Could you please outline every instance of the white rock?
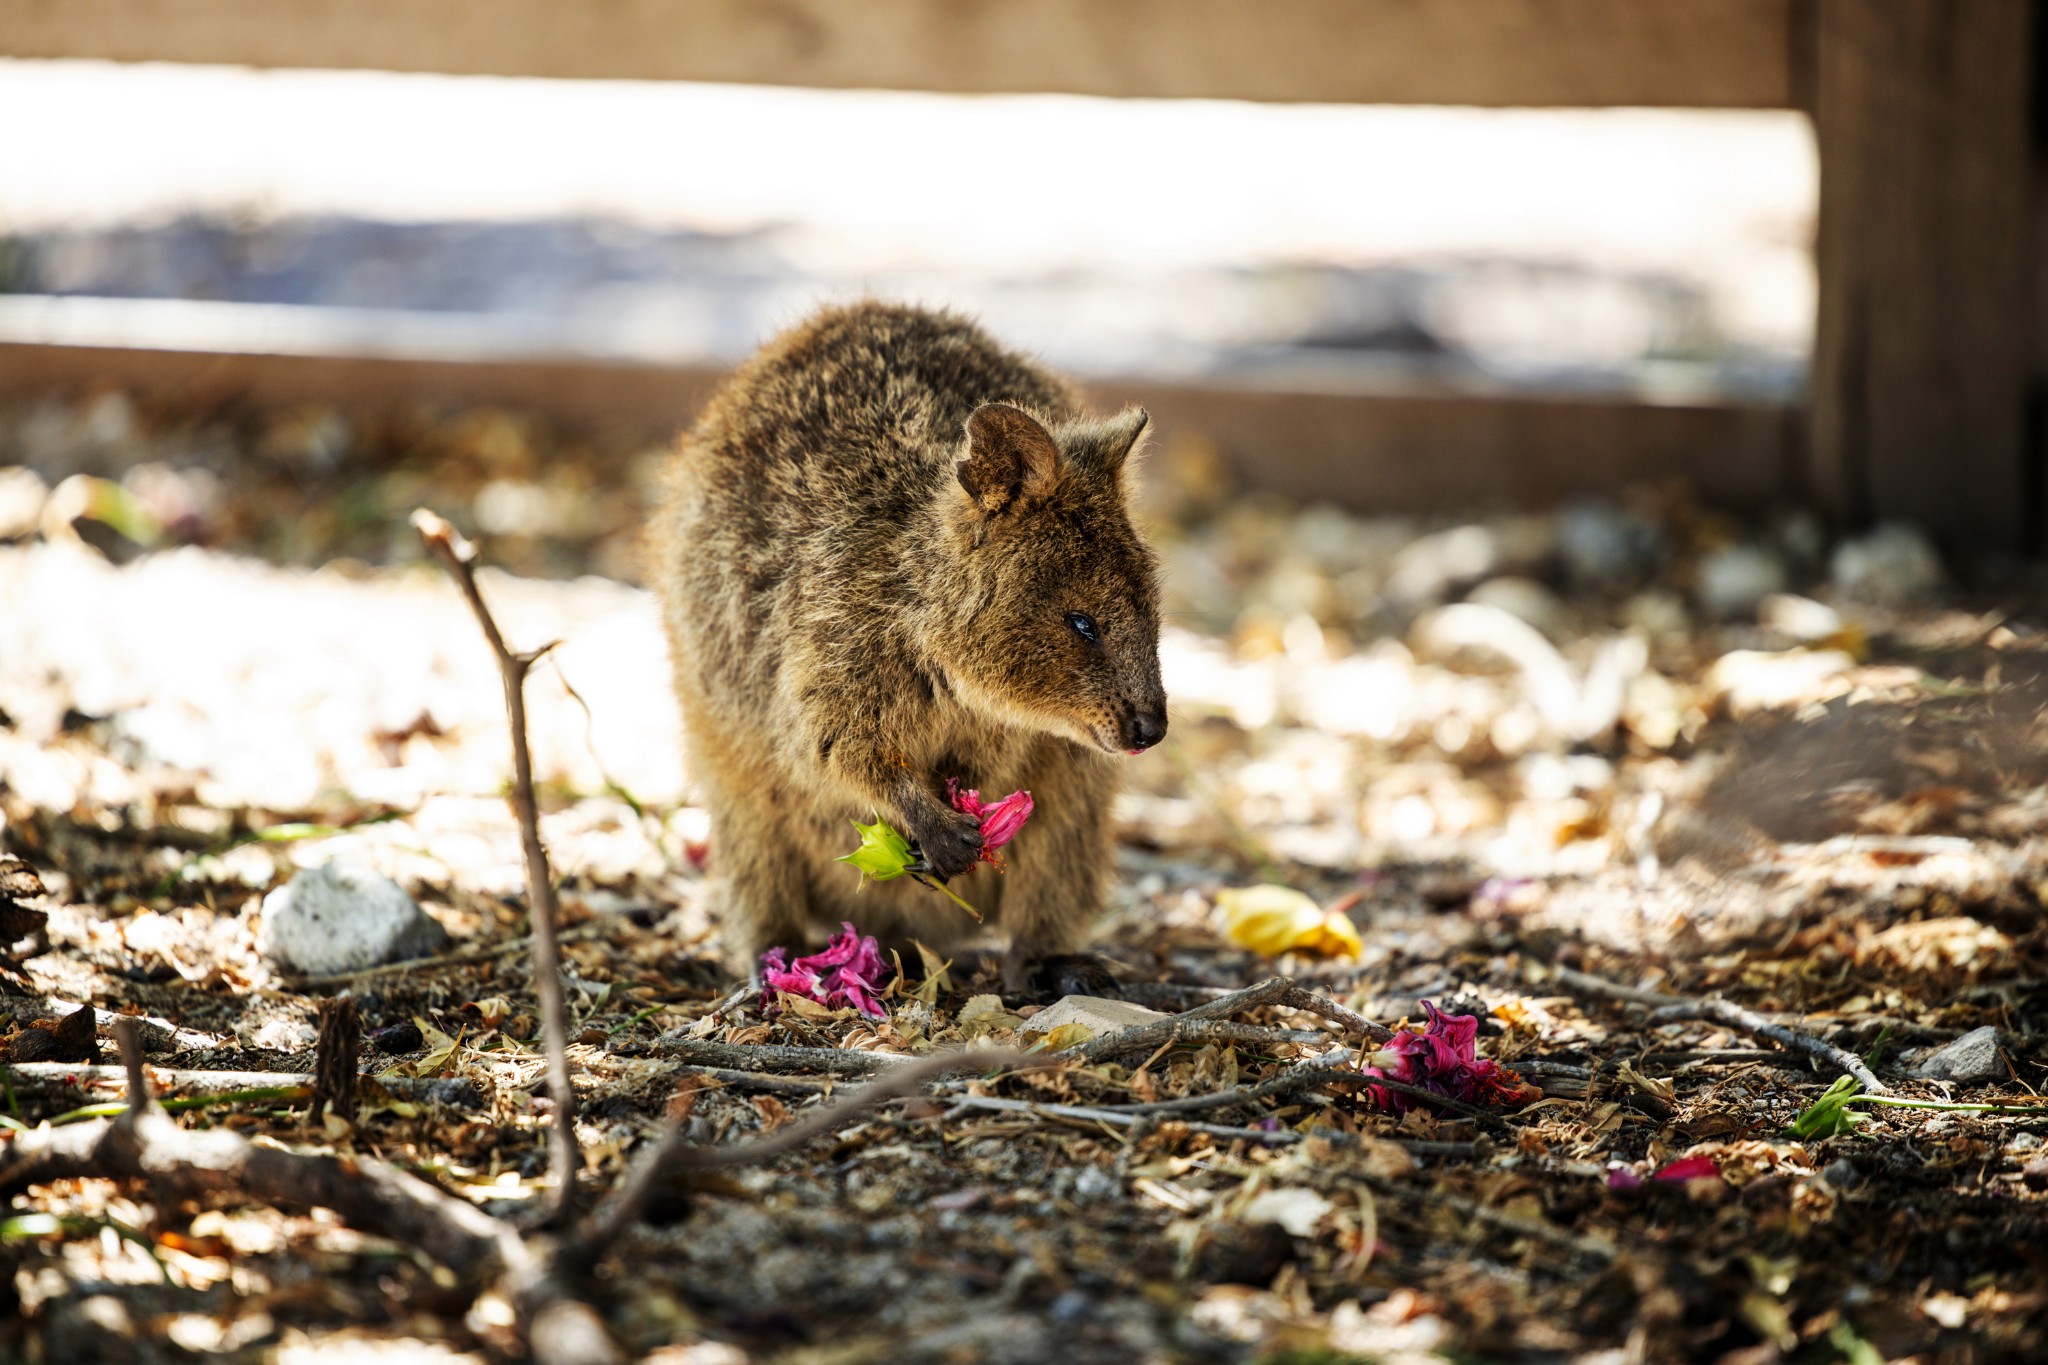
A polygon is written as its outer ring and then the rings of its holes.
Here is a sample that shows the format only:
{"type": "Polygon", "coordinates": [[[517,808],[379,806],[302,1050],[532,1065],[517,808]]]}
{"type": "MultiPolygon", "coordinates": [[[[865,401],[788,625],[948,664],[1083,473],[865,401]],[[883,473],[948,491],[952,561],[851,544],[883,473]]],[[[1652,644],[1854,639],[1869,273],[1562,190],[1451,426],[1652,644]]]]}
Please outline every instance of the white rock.
{"type": "Polygon", "coordinates": [[[1853,658],[1844,652],[1829,650],[1772,652],[1739,650],[1722,655],[1708,670],[1703,680],[1705,690],[1712,699],[1723,700],[1738,718],[1759,710],[1801,705],[1827,691],[1833,679],[1855,667],[1853,658]]]}
{"type": "Polygon", "coordinates": [[[40,521],[49,490],[42,479],[34,470],[16,466],[0,469],[0,541],[20,539],[34,532],[40,521]]]}
{"type": "Polygon", "coordinates": [[[1323,1217],[1332,1212],[1335,1206],[1329,1199],[1312,1190],[1297,1188],[1263,1190],[1252,1199],[1241,1215],[1243,1222],[1276,1224],[1295,1237],[1313,1236],[1323,1217]]]}
{"type": "Polygon", "coordinates": [[[1969,1083],[2005,1075],[2005,1068],[2000,1053],[2000,1034],[1995,1027],[1987,1025],[1974,1030],[1921,1058],[1909,1073],[1916,1078],[1969,1083]]]}
{"type": "Polygon", "coordinates": [[[1942,584],[1944,575],[1940,556],[1925,534],[1915,527],[1901,523],[1889,523],[1839,545],[1831,558],[1830,571],[1835,588],[1846,598],[1884,605],[1905,605],[1928,599],[1942,584]]]}
{"type": "Polygon", "coordinates": [[[1767,598],[1760,604],[1759,617],[1761,624],[1803,642],[1821,641],[1838,634],[1844,629],[1843,619],[1834,608],[1806,597],[1787,593],[1776,593],[1767,598]]]}
{"type": "Polygon", "coordinates": [[[1511,575],[1489,579],[1467,594],[1468,601],[1498,608],[1518,618],[1547,635],[1561,634],[1565,621],[1563,605],[1555,594],[1541,584],[1529,578],[1511,575]]]}
{"type": "Polygon", "coordinates": [[[1700,605],[1708,615],[1725,619],[1749,616],[1768,597],[1785,589],[1787,577],[1785,567],[1778,555],[1760,546],[1742,544],[1721,547],[1706,554],[1699,562],[1697,591],[1700,605]]]}
{"type": "Polygon", "coordinates": [[[1164,1013],[1123,1001],[1083,995],[1068,995],[1034,1015],[1027,1021],[1026,1030],[1031,1033],[1047,1034],[1065,1025],[1078,1023],[1090,1029],[1095,1038],[1101,1038],[1128,1028],[1145,1024],[1168,1017],[1164,1013]]]}
{"type": "Polygon", "coordinates": [[[450,944],[446,929],[424,913],[404,890],[375,870],[353,860],[341,859],[302,872],[265,898],[257,940],[259,950],[275,964],[303,975],[318,976],[354,971],[441,952],[450,944]]]}

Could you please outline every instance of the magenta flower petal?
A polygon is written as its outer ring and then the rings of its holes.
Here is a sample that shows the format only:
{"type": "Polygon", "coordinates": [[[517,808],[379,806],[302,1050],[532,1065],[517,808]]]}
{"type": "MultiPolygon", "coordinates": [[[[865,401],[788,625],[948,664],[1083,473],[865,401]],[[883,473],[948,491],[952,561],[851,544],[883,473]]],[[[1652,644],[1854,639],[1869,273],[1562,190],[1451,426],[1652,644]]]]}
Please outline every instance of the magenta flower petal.
{"type": "Polygon", "coordinates": [[[1651,1179],[1661,1182],[1682,1183],[1700,1179],[1717,1178],[1720,1174],[1719,1164],[1712,1155],[1701,1155],[1672,1161],[1655,1172],[1651,1179]]]}
{"type": "Polygon", "coordinates": [[[1641,1177],[1625,1167],[1616,1167],[1608,1171],[1606,1177],[1606,1185],[1609,1190],[1617,1192],[1628,1192],[1640,1189],[1644,1182],[1641,1177]]]}
{"type": "Polygon", "coordinates": [[[947,782],[948,796],[955,810],[976,817],[980,822],[983,841],[982,859],[993,863],[997,861],[992,855],[1016,835],[1034,811],[1035,803],[1030,791],[1020,790],[995,802],[985,802],[977,789],[962,789],[959,778],[949,778],[947,782]]]}
{"type": "Polygon", "coordinates": [[[978,790],[962,789],[960,778],[947,778],[948,798],[955,810],[978,818],[982,817],[985,807],[978,790]]]}
{"type": "Polygon", "coordinates": [[[1035,809],[1034,799],[1029,791],[1020,790],[986,807],[982,819],[982,831],[985,851],[992,852],[1010,841],[1021,829],[1035,809]]]}
{"type": "Polygon", "coordinates": [[[887,1017],[878,995],[885,968],[876,938],[861,935],[851,923],[842,923],[842,931],[821,951],[786,964],[787,950],[778,947],[763,954],[760,962],[762,981],[772,990],[803,996],[832,1008],[853,1008],[873,1018],[887,1017]]]}
{"type": "MultiPolygon", "coordinates": [[[[1418,1086],[1440,1095],[1474,1103],[1518,1102],[1526,1095],[1518,1076],[1492,1060],[1478,1057],[1476,1047],[1479,1019],[1470,1015],[1446,1016],[1429,1001],[1420,1002],[1429,1020],[1423,1033],[1404,1032],[1381,1047],[1378,1065],[1364,1067],[1365,1074],[1418,1086]]],[[[1374,1105],[1390,1113],[1403,1114],[1417,1103],[1412,1098],[1382,1087],[1371,1087],[1374,1105]]]]}

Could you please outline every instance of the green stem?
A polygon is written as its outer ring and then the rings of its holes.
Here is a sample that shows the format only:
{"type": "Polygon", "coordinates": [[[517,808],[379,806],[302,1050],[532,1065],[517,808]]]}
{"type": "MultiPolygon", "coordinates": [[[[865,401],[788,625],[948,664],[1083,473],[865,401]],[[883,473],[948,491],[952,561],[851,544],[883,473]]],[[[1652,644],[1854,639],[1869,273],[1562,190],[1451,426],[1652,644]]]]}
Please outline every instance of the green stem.
{"type": "Polygon", "coordinates": [[[1963,1102],[1946,1102],[1864,1094],[1847,1097],[1844,1103],[1866,1103],[1896,1107],[1951,1112],[1965,1112],[2048,1116],[2048,1107],[2036,1106],[2027,1107],[1963,1102]]]}
{"type": "Polygon", "coordinates": [[[982,913],[961,898],[944,883],[917,873],[909,874],[921,884],[941,892],[969,914],[978,922],[983,920],[982,913]]]}

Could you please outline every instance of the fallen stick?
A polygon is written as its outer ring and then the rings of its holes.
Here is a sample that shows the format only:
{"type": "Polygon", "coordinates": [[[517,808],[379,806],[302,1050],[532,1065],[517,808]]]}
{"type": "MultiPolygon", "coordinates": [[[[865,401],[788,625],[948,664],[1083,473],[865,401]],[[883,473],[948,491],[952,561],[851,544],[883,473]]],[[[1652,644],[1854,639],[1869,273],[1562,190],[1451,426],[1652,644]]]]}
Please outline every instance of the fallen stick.
{"type": "Polygon", "coordinates": [[[552,1188],[548,1205],[551,1224],[563,1227],[575,1214],[577,1176],[583,1162],[575,1131],[576,1099],[567,1059],[568,1028],[557,936],[559,919],[547,858],[539,833],[523,693],[526,673],[553,645],[522,655],[510,651],[483,599],[475,578],[476,550],[451,524],[426,508],[416,510],[411,519],[425,546],[446,568],[465,595],[499,667],[507,711],[514,770],[510,798],[521,833],[532,925],[533,973],[541,1018],[549,1094],[553,1110],[550,1149],[552,1188]]]}
{"type": "MultiPolygon", "coordinates": [[[[100,1009],[95,1011],[95,1027],[111,1029],[122,1018],[134,1018],[156,1034],[149,1041],[159,1044],[158,1049],[210,1050],[233,1045],[233,1038],[188,1029],[161,1017],[125,1015],[117,1011],[100,1009]]],[[[32,996],[8,999],[2,1007],[24,1025],[45,1014],[50,1018],[63,1019],[85,1006],[79,1002],[56,997],[47,997],[38,1003],[32,996]]]]}
{"type": "Polygon", "coordinates": [[[1199,1021],[1225,1020],[1238,1013],[1260,1007],[1277,1006],[1315,1013],[1334,1022],[1349,1035],[1383,1043],[1393,1037],[1392,1031],[1331,1000],[1297,985],[1287,977],[1274,977],[1155,1022],[1126,1029],[1069,1051],[1088,1063],[1176,1042],[1188,1036],[1186,1027],[1199,1021]]]}
{"type": "MultiPolygon", "coordinates": [[[[301,994],[359,983],[367,980],[490,962],[511,953],[524,952],[533,948],[535,939],[530,934],[488,947],[433,957],[412,959],[353,971],[316,977],[287,978],[288,989],[277,994],[301,994]]],[[[588,923],[559,931],[556,936],[558,943],[598,937],[609,931],[611,926],[601,923],[588,923]]]]}
{"type": "MultiPolygon", "coordinates": [[[[311,1073],[201,1070],[147,1066],[145,1071],[157,1087],[176,1094],[206,1096],[253,1090],[300,1088],[309,1091],[315,1080],[311,1073]]],[[[121,1088],[125,1083],[125,1073],[120,1066],[50,1062],[14,1063],[7,1069],[20,1088],[66,1087],[91,1092],[121,1088]]],[[[414,1102],[452,1104],[473,1108],[483,1097],[473,1082],[456,1078],[371,1077],[359,1076],[359,1098],[373,1097],[379,1090],[393,1098],[414,1102]]]]}
{"type": "MultiPolygon", "coordinates": [[[[1339,1146],[1359,1147],[1372,1142],[1388,1142],[1418,1155],[1465,1157],[1482,1155],[1492,1149],[1487,1142],[1448,1142],[1321,1131],[1305,1133],[1290,1128],[1260,1129],[1182,1120],[1177,1126],[1205,1135],[1272,1145],[1290,1145],[1310,1140],[1327,1141],[1339,1146]]],[[[973,1111],[1028,1114],[1086,1124],[1098,1123],[1127,1128],[1150,1126],[1160,1117],[1133,1113],[1129,1108],[1080,1106],[979,1096],[964,1096],[955,1100],[944,1117],[951,1120],[973,1111]]]]}
{"type": "Polygon", "coordinates": [[[748,1045],[670,1036],[657,1042],[651,1050],[660,1055],[683,1063],[787,1074],[826,1073],[865,1076],[876,1075],[917,1059],[894,1054],[839,1049],[768,1044],[748,1045]]]}
{"type": "Polygon", "coordinates": [[[816,1079],[765,1072],[684,1063],[682,1067],[691,1074],[717,1081],[729,1086],[766,1091],[772,1093],[821,1094],[831,1089],[835,1078],[816,1079]]]}
{"type": "Polygon", "coordinates": [[[1032,1064],[1024,1054],[1006,1049],[942,1054],[909,1060],[886,1075],[760,1139],[724,1147],[696,1147],[685,1142],[682,1125],[671,1120],[635,1161],[610,1203],[594,1213],[578,1241],[583,1256],[594,1261],[636,1222],[654,1190],[663,1180],[683,1171],[759,1164],[789,1152],[844,1124],[846,1120],[891,1099],[906,1096],[949,1072],[965,1069],[990,1070],[1032,1064]]]}
{"type": "Polygon", "coordinates": [[[1076,1046],[1088,1050],[1087,1060],[1096,1061],[1123,1054],[1180,1044],[1217,1042],[1274,1045],[1326,1045],[1332,1041],[1331,1035],[1319,1031],[1273,1028],[1218,1019],[1187,1019],[1178,1015],[1145,1024],[1132,1026],[1076,1046]]]}
{"type": "Polygon", "coordinates": [[[1696,999],[1630,987],[1566,967],[1552,965],[1549,969],[1556,981],[1583,993],[1652,1007],[1651,1022],[1657,1024],[1704,1019],[1770,1040],[1784,1047],[1828,1063],[1859,1081],[1867,1092],[1882,1095],[1891,1092],[1855,1054],[1788,1025],[1718,997],[1696,999]]]}
{"type": "Polygon", "coordinates": [[[1753,1011],[1715,997],[1656,1009],[1650,1017],[1654,1024],[1695,1020],[1708,1020],[1761,1037],[1830,1064],[1856,1079],[1867,1093],[1882,1095],[1891,1093],[1859,1057],[1820,1038],[1773,1022],[1753,1011]]]}

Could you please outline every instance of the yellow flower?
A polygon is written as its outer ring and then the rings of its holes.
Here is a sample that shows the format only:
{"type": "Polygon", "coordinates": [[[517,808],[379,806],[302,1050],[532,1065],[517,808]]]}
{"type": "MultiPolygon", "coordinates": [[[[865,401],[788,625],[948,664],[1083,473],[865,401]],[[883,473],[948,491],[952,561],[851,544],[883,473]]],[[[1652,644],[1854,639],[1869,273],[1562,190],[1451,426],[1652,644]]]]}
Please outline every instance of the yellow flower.
{"type": "Polygon", "coordinates": [[[1343,912],[1327,912],[1308,896],[1291,888],[1271,884],[1219,892],[1216,902],[1225,915],[1225,932],[1232,942],[1271,958],[1292,951],[1327,957],[1358,957],[1363,945],[1357,929],[1343,912]]]}

